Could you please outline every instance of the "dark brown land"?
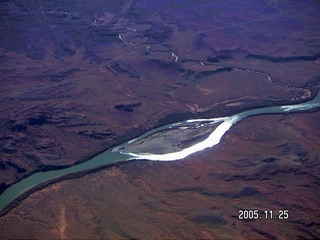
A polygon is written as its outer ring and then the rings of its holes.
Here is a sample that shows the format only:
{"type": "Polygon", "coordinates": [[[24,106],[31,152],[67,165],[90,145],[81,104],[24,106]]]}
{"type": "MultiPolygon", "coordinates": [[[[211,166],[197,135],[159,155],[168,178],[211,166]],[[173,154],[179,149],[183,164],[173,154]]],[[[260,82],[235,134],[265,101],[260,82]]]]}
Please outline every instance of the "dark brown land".
{"type": "Polygon", "coordinates": [[[252,107],[294,102],[308,99],[319,84],[319,53],[317,45],[318,25],[316,2],[276,3],[265,1],[253,6],[250,2],[238,6],[227,3],[193,2],[189,4],[156,4],[146,5],[140,1],[132,2],[103,3],[96,1],[90,3],[78,1],[73,4],[58,1],[39,4],[14,0],[1,3],[3,27],[1,45],[1,164],[0,184],[4,188],[34,171],[45,170],[55,166],[67,166],[86,159],[112,146],[134,137],[157,125],[193,117],[208,117],[223,116],[252,107]],[[176,63],[171,51],[179,57],[176,63]],[[267,7],[271,12],[257,10],[267,7]],[[119,40],[119,33],[125,41],[119,40]]]}
{"type": "MultiPolygon", "coordinates": [[[[305,101],[314,96],[320,87],[319,13],[320,7],[318,1],[160,1],[43,1],[8,0],[0,3],[1,34],[0,39],[1,82],[0,97],[0,192],[21,179],[37,171],[69,166],[84,161],[101,152],[135,137],[148,130],[163,124],[187,119],[226,116],[254,107],[290,104],[305,101]]],[[[252,117],[237,124],[216,148],[196,154],[182,161],[169,163],[136,161],[87,175],[82,178],[59,182],[32,194],[17,207],[0,218],[0,235],[6,238],[91,238],[101,236],[133,238],[161,237],[234,238],[310,238],[319,237],[319,161],[319,149],[318,112],[296,115],[277,115],[252,117]],[[285,221],[240,221],[236,217],[240,208],[253,208],[277,210],[287,208],[290,212],[290,219],[285,221]]]]}
{"type": "Polygon", "coordinates": [[[81,237],[87,239],[106,237],[113,238],[132,238],[147,239],[151,236],[155,238],[240,239],[309,239],[319,237],[320,211],[319,189],[320,151],[318,140],[320,135],[317,119],[320,113],[304,113],[306,114],[258,116],[247,119],[232,128],[220,145],[190,156],[186,159],[174,162],[135,161],[95,172],[80,178],[59,182],[32,194],[17,207],[0,219],[1,236],[15,238],[65,238],[69,239],[81,237]],[[263,219],[248,221],[238,219],[238,209],[273,210],[274,214],[286,208],[289,212],[289,220],[263,219]]]}

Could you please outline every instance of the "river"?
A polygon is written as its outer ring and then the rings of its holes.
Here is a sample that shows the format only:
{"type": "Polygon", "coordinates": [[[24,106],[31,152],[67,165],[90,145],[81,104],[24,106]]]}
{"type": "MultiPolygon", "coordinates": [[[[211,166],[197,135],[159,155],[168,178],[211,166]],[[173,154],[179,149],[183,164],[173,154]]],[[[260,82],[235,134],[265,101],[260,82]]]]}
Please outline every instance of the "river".
{"type": "Polygon", "coordinates": [[[219,143],[226,132],[234,125],[240,121],[250,116],[265,114],[274,114],[305,111],[313,108],[320,107],[320,91],[314,99],[304,103],[299,104],[270,107],[258,108],[242,112],[228,117],[207,119],[193,119],[170,124],[151,130],[135,139],[131,140],[112,149],[106,151],[83,163],[63,169],[44,172],[39,172],[32,175],[11,186],[2,193],[0,197],[0,211],[21,194],[31,188],[39,184],[55,178],[63,176],[71,173],[75,173],[105,165],[119,161],[124,161],[134,159],[143,159],[159,161],[168,161],[179,160],[184,158],[191,154],[213,146],[219,143]],[[196,127],[202,124],[218,123],[216,122],[221,122],[206,139],[196,143],[182,150],[161,154],[157,154],[150,152],[126,152],[119,149],[124,146],[133,144],[137,141],[142,139],[161,130],[169,129],[173,127],[182,126],[196,127]]]}

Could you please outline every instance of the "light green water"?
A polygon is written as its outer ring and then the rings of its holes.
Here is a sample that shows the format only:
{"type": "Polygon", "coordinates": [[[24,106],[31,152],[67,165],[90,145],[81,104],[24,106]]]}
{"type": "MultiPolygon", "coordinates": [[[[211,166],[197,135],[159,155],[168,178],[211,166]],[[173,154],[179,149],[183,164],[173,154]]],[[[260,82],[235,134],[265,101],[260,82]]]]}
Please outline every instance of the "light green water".
{"type": "MultiPolygon", "coordinates": [[[[39,172],[32,175],[11,186],[2,193],[0,197],[0,211],[12,201],[21,194],[27,190],[39,184],[52,179],[66,175],[71,173],[75,173],[80,172],[86,170],[93,169],[105,165],[119,161],[124,161],[128,160],[133,159],[132,155],[128,154],[124,154],[117,151],[108,150],[83,163],[74,166],[59,170],[55,170],[44,172],[39,172]]],[[[267,114],[284,113],[305,111],[313,108],[320,107],[320,92],[313,100],[308,102],[304,103],[287,106],[268,107],[256,109],[245,111],[232,116],[239,118],[234,124],[247,117],[255,115],[267,114]]],[[[142,138],[151,134],[157,131],[169,128],[178,123],[173,123],[151,130],[137,138],[142,138]]]]}
{"type": "Polygon", "coordinates": [[[70,167],[63,169],[55,170],[44,172],[38,172],[30,176],[11,186],[2,193],[0,197],[0,211],[13,200],[17,197],[22,193],[31,188],[39,184],[52,179],[66,175],[71,173],[75,173],[95,168],[122,160],[127,160],[133,157],[132,156],[115,152],[107,151],[83,163],[70,167]]]}

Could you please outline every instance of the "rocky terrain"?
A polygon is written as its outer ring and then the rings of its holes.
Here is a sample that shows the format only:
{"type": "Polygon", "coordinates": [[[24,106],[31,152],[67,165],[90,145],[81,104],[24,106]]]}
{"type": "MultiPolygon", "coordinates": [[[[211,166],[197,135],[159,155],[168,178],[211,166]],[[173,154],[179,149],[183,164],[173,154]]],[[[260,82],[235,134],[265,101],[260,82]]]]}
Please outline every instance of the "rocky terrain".
{"type": "Polygon", "coordinates": [[[2,85],[1,90],[1,137],[0,185],[2,189],[35,171],[44,170],[57,166],[68,166],[84,160],[114,145],[134,137],[149,129],[162,124],[192,117],[207,117],[224,116],[248,108],[306,100],[312,96],[319,85],[319,53],[315,44],[318,31],[314,15],[317,9],[312,7],[312,1],[304,3],[302,11],[298,11],[303,3],[294,4],[263,2],[253,6],[249,1],[238,7],[229,3],[213,4],[209,2],[169,4],[147,4],[142,1],[93,2],[79,1],[67,3],[57,1],[40,3],[13,0],[1,2],[2,35],[0,44],[2,85]],[[271,13],[264,13],[257,9],[269,7],[271,13]],[[189,11],[196,7],[196,12],[189,11]],[[244,19],[243,8],[246,12],[244,19]]]}
{"type": "Polygon", "coordinates": [[[155,238],[240,239],[313,239],[320,236],[319,193],[320,147],[318,141],[320,134],[317,124],[320,112],[303,114],[256,116],[244,120],[232,128],[220,145],[190,156],[184,160],[172,162],[134,161],[100,170],[75,179],[61,181],[32,194],[13,210],[0,219],[0,236],[14,238],[77,238],[94,239],[107,236],[113,239],[125,238],[146,239],[151,235],[155,238]],[[278,210],[289,210],[289,219],[275,219],[239,220],[239,209],[258,209],[261,213],[266,210],[271,210],[278,217],[278,210]]]}
{"type": "MultiPolygon", "coordinates": [[[[107,0],[37,1],[8,0],[0,2],[1,33],[0,38],[1,83],[0,94],[0,194],[10,185],[35,172],[70,166],[87,160],[101,152],[135,137],[157,126],[191,118],[208,118],[226,116],[256,107],[289,104],[306,101],[314,96],[320,88],[319,13],[320,7],[317,1],[214,1],[185,1],[107,0]]],[[[137,161],[90,174],[83,178],[60,182],[31,195],[16,208],[0,218],[0,234],[9,238],[25,238],[26,229],[31,228],[28,237],[75,238],[83,230],[83,236],[138,237],[148,236],[147,231],[157,233],[156,237],[201,237],[286,238],[297,236],[312,238],[319,235],[316,229],[319,223],[316,204],[319,135],[316,124],[319,113],[300,115],[254,117],[237,124],[217,148],[200,153],[180,162],[164,163],[137,161]],[[300,221],[298,217],[280,224],[275,221],[239,221],[235,216],[244,202],[263,209],[268,207],[276,211],[280,208],[282,197],[294,216],[306,216],[300,221]],[[255,195],[249,201],[239,196],[243,194],[255,195]],[[126,215],[129,208],[133,211],[130,216],[126,215]],[[141,202],[141,196],[146,196],[145,202],[141,202]],[[92,200],[89,196],[100,196],[92,200]]]]}

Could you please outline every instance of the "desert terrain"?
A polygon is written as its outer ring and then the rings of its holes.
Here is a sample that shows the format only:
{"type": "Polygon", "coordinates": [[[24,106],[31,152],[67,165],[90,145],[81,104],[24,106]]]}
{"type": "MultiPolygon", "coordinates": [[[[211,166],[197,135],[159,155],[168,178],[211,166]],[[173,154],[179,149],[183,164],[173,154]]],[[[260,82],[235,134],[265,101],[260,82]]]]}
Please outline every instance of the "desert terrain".
{"type": "Polygon", "coordinates": [[[320,133],[317,127],[320,112],[302,114],[257,116],[246,119],[231,129],[222,143],[218,146],[190,156],[182,161],[166,162],[159,162],[138,160],[100,170],[79,178],[61,181],[32,194],[13,210],[1,218],[0,225],[1,235],[13,238],[56,238],[73,239],[81,236],[81,239],[94,239],[106,237],[113,239],[148,239],[151,235],[155,238],[220,239],[311,239],[319,236],[319,169],[319,157],[320,147],[318,141],[320,133]],[[239,220],[239,209],[272,210],[275,214],[282,209],[289,210],[289,219],[273,219],[239,220]],[[20,226],[17,230],[15,226],[20,226]]]}
{"type": "MultiPolygon", "coordinates": [[[[1,18],[0,57],[1,64],[0,113],[0,193],[13,184],[35,172],[67,167],[85,161],[102,152],[136,137],[149,130],[165,124],[195,118],[225,117],[248,109],[304,102],[314,97],[320,88],[319,12],[320,8],[318,1],[208,1],[204,0],[148,1],[143,0],[99,1],[39,1],[8,0],[0,3],[1,18]]],[[[298,114],[257,116],[246,119],[232,127],[219,145],[176,162],[132,161],[98,170],[77,178],[62,180],[35,191],[10,211],[0,217],[0,235],[9,238],[147,238],[151,235],[160,238],[228,238],[261,239],[314,238],[319,237],[319,178],[320,134],[318,128],[319,108],[310,112],[298,114]],[[245,221],[237,219],[239,209],[279,210],[288,208],[290,217],[286,220],[265,220],[245,221]]]]}

